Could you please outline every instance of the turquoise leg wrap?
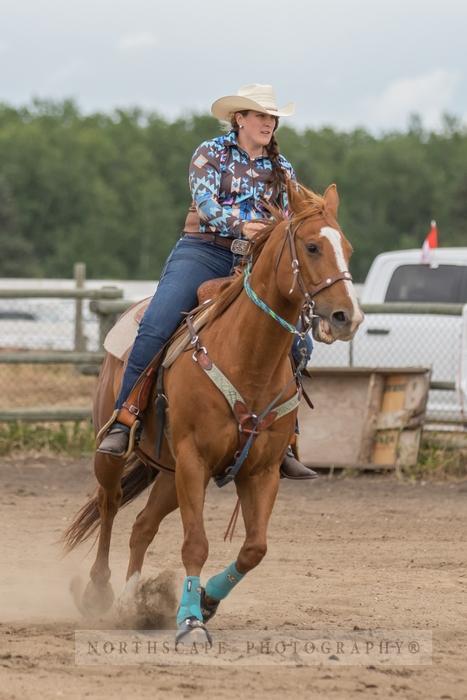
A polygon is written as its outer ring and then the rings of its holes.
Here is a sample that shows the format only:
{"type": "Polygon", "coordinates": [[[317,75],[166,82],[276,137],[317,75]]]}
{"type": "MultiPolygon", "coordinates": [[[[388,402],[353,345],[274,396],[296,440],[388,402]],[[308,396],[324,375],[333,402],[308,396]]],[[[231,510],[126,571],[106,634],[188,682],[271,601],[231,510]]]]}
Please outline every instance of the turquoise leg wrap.
{"type": "Polygon", "coordinates": [[[177,625],[181,624],[186,618],[193,616],[202,621],[203,619],[200,607],[200,599],[201,589],[199,576],[187,576],[184,581],[181,602],[177,614],[177,625]]]}
{"type": "Polygon", "coordinates": [[[232,562],[224,571],[210,578],[206,585],[205,591],[208,596],[216,600],[221,600],[225,598],[239,581],[245,576],[236,569],[236,563],[232,562]]]}

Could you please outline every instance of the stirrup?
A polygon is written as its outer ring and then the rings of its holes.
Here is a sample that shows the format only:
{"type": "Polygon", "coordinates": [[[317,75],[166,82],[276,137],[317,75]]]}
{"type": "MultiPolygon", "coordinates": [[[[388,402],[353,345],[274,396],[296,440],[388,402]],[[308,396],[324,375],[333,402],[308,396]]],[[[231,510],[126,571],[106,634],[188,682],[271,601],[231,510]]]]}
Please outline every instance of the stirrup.
{"type": "MultiPolygon", "coordinates": [[[[121,459],[128,459],[135,449],[136,439],[141,424],[141,420],[135,420],[129,431],[128,438],[128,446],[126,452],[117,458],[121,459]]],[[[103,438],[107,433],[113,424],[116,422],[120,409],[115,409],[112,414],[111,417],[103,427],[99,431],[96,437],[96,447],[99,446],[103,438]]]]}
{"type": "Polygon", "coordinates": [[[98,432],[96,436],[95,441],[96,447],[98,447],[104,436],[116,420],[119,410],[120,409],[115,409],[112,414],[110,418],[98,432]]]}

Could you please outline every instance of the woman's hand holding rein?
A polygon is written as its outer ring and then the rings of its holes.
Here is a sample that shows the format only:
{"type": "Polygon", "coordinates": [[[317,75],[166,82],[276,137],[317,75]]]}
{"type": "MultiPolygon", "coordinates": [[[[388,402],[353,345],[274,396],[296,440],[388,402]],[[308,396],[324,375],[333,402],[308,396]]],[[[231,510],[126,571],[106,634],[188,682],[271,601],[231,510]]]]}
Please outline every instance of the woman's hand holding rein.
{"type": "Polygon", "coordinates": [[[250,239],[258,233],[266,226],[271,222],[267,221],[248,221],[243,224],[242,229],[242,235],[247,238],[250,239]]]}

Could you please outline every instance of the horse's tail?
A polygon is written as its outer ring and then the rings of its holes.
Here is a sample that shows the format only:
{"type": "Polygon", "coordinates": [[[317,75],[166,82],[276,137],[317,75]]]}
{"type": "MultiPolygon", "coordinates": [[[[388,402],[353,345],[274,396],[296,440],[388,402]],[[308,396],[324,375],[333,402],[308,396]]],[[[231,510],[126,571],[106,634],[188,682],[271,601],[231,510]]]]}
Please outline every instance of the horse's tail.
{"type": "MultiPolygon", "coordinates": [[[[69,553],[78,545],[88,540],[100,525],[100,516],[98,508],[98,499],[96,493],[78,512],[70,525],[63,534],[61,540],[64,547],[65,553],[69,553]]],[[[147,465],[138,459],[126,466],[121,480],[122,496],[120,508],[131,502],[154,481],[158,473],[157,469],[147,465]]]]}

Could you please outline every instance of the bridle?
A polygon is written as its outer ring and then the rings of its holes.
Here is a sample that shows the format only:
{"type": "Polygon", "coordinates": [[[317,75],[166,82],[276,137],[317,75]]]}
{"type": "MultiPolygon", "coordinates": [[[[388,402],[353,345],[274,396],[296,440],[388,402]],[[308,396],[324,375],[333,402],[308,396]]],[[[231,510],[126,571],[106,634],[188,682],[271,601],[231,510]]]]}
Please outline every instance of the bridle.
{"type": "MultiPolygon", "coordinates": [[[[266,313],[280,324],[286,330],[303,339],[311,329],[313,318],[320,318],[319,314],[314,313],[315,302],[314,297],[322,291],[332,286],[339,281],[352,281],[352,274],[347,270],[327,278],[310,289],[306,287],[300,268],[300,264],[297,253],[295,240],[297,232],[303,221],[293,228],[292,221],[287,225],[284,239],[275,261],[274,269],[276,273],[286,245],[288,241],[291,260],[293,282],[288,294],[292,294],[298,284],[304,300],[300,312],[300,322],[298,326],[291,324],[276,313],[254,292],[249,282],[252,266],[250,259],[244,270],[244,289],[251,300],[266,313]]],[[[313,217],[307,217],[308,220],[313,217]]]]}

